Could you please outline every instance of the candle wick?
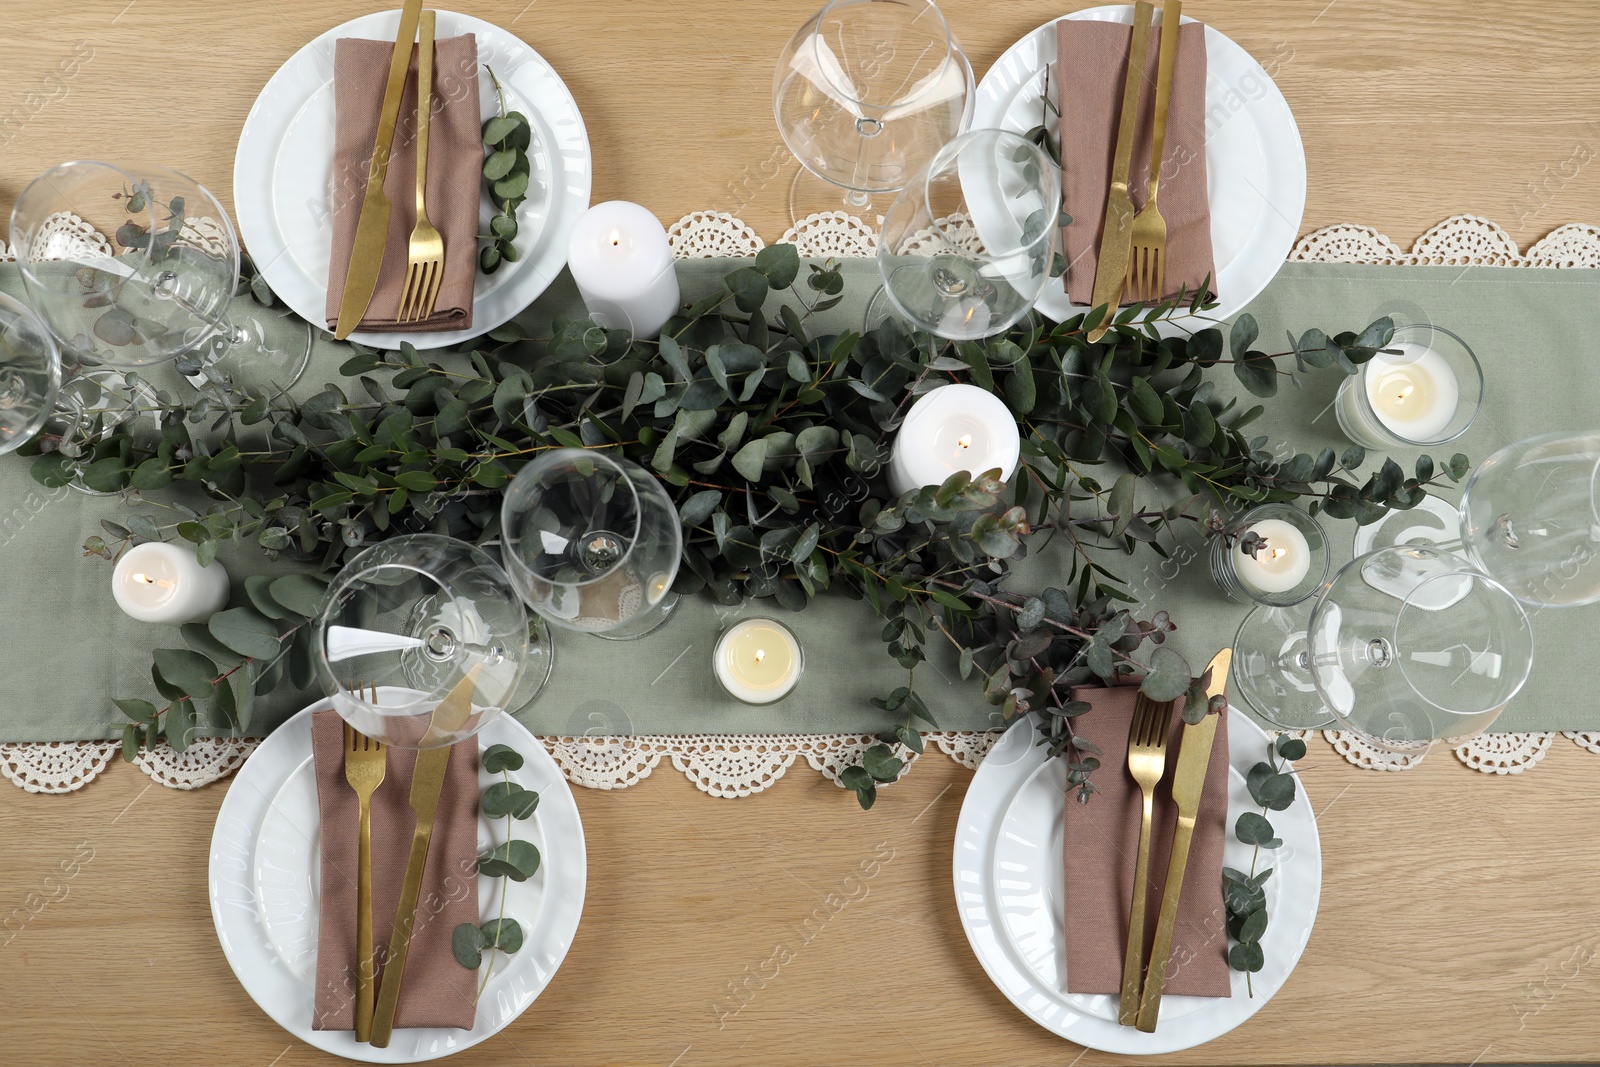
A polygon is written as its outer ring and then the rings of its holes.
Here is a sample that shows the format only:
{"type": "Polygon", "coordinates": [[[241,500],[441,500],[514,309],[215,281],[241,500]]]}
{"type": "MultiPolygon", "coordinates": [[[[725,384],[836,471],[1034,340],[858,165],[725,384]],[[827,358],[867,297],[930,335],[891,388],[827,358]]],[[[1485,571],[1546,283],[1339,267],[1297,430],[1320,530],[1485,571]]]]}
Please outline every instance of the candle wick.
{"type": "Polygon", "coordinates": [[[612,229],[609,236],[610,242],[613,246],[619,246],[621,238],[620,232],[616,229],[612,229]]]}
{"type": "Polygon", "coordinates": [[[958,439],[957,444],[960,449],[965,450],[969,449],[971,447],[972,439],[970,433],[969,435],[965,435],[958,439]]]}
{"type": "Polygon", "coordinates": [[[755,659],[758,664],[764,661],[765,655],[765,649],[757,649],[755,653],[755,659]]]}

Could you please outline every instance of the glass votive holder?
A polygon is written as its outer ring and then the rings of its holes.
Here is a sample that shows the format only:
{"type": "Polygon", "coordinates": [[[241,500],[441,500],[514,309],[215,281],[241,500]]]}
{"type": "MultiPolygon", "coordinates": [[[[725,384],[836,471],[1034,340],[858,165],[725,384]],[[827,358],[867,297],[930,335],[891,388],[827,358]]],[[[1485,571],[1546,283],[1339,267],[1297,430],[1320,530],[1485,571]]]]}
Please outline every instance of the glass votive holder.
{"type": "Polygon", "coordinates": [[[770,704],[784,698],[796,688],[804,671],[804,651],[792,630],[777,620],[767,617],[751,617],[733,622],[720,635],[713,653],[713,669],[718,682],[729,695],[742,702],[754,705],[770,704]]]}
{"type": "Polygon", "coordinates": [[[1370,448],[1406,447],[1419,448],[1441,444],[1459,437],[1471,426],[1482,402],[1483,376],[1480,364],[1470,347],[1457,335],[1441,327],[1421,324],[1397,327],[1388,348],[1398,353],[1379,352],[1340,385],[1334,407],[1341,430],[1353,443],[1370,448]]]}
{"type": "Polygon", "coordinates": [[[1229,523],[1225,531],[1211,542],[1210,565],[1214,581],[1225,594],[1236,601],[1285,607],[1298,603],[1313,595],[1327,579],[1330,563],[1326,538],[1320,524],[1310,515],[1286,503],[1267,503],[1251,509],[1229,523]]]}

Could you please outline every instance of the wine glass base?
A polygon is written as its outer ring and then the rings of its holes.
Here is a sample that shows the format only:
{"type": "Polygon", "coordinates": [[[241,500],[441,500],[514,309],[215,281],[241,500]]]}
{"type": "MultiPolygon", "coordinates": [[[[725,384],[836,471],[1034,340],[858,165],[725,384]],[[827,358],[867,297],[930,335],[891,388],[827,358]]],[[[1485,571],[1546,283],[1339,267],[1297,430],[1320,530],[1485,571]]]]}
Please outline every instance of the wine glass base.
{"type": "Polygon", "coordinates": [[[553,630],[545,620],[538,616],[530,613],[529,620],[529,643],[523,658],[523,675],[515,692],[507,704],[506,712],[513,714],[528,709],[542,691],[552,674],[555,652],[553,641],[553,630]]]}
{"type": "Polygon", "coordinates": [[[818,176],[801,165],[790,187],[789,198],[789,210],[792,223],[797,226],[808,216],[819,212],[838,211],[858,217],[877,231],[881,229],[884,216],[898,194],[896,191],[860,192],[848,189],[818,176]]]}
{"type": "Polygon", "coordinates": [[[627,622],[613,629],[592,632],[592,636],[605,640],[622,642],[636,640],[654,632],[667,622],[679,605],[681,599],[675,594],[668,593],[659,603],[635,616],[627,622]]]}
{"type": "Polygon", "coordinates": [[[1358,557],[1383,548],[1409,544],[1437,546],[1443,550],[1459,552],[1461,536],[1460,514],[1457,505],[1430,494],[1414,508],[1403,511],[1392,511],[1378,522],[1357,527],[1354,538],[1354,555],[1358,557]]]}
{"type": "MultiPolygon", "coordinates": [[[[79,367],[63,383],[57,395],[56,411],[46,429],[46,433],[59,433],[59,451],[69,456],[89,458],[94,444],[108,433],[125,427],[133,430],[143,444],[160,438],[160,400],[155,390],[134,372],[108,367],[79,367]]],[[[87,488],[76,477],[68,486],[88,495],[100,496],[115,495],[87,488]]]]}
{"type": "Polygon", "coordinates": [[[1312,680],[1306,642],[1309,604],[1292,608],[1256,607],[1241,624],[1233,644],[1231,692],[1260,717],[1280,728],[1298,730],[1337,727],[1337,719],[1326,707],[1312,680]]]}
{"type": "Polygon", "coordinates": [[[219,328],[220,332],[201,345],[195,354],[201,359],[199,373],[189,375],[189,380],[198,387],[206,380],[219,380],[253,396],[270,395],[286,390],[298,381],[308,365],[314,339],[314,327],[295,316],[273,308],[236,306],[219,328]]]}

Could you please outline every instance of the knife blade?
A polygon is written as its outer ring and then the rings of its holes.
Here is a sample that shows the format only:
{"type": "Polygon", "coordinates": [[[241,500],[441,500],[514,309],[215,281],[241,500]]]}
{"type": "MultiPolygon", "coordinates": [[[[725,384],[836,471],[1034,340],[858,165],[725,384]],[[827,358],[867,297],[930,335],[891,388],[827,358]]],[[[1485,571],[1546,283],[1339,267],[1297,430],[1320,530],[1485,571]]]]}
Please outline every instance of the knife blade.
{"type": "Polygon", "coordinates": [[[387,241],[391,210],[391,204],[383,189],[391,153],[402,96],[422,8],[422,0],[405,0],[380,111],[379,123],[362,206],[345,281],[334,337],[343,341],[354,330],[366,312],[374,293],[387,241]]]}
{"type": "Polygon", "coordinates": [[[1106,306],[1105,319],[1086,336],[1090,344],[1098,341],[1110,327],[1126,280],[1131,243],[1134,212],[1128,187],[1146,59],[1154,12],[1153,3],[1140,0],[1135,5],[1135,18],[1126,72],[1112,172],[1099,248],[1091,308],[1106,306]]]}
{"type": "MultiPolygon", "coordinates": [[[[395,1014],[415,922],[422,881],[443,784],[453,748],[452,744],[440,744],[418,750],[409,803],[417,817],[406,872],[374,1012],[370,1042],[373,1047],[387,1048],[394,1028],[395,1014]]],[[[477,680],[483,665],[478,664],[450,691],[434,711],[422,743],[458,732],[470,719],[477,680]]]]}
{"type": "MultiPolygon", "coordinates": [[[[1223,712],[1208,712],[1197,725],[1186,723],[1181,735],[1180,750],[1172,787],[1172,798],[1178,809],[1178,820],[1169,860],[1160,913],[1136,1026],[1142,1032],[1155,1032],[1180,897],[1199,806],[1217,730],[1223,712]]],[[[1232,648],[1224,648],[1208,664],[1208,697],[1225,696],[1232,654],[1232,648]]]]}

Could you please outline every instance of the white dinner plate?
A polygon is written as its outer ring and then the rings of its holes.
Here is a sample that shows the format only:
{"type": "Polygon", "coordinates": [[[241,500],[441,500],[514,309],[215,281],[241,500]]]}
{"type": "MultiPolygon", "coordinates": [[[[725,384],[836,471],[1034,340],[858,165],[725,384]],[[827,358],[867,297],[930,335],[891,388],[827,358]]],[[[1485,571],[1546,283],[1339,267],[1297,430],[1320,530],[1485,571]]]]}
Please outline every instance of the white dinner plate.
{"type": "MultiPolygon", "coordinates": [[[[1157,1030],[1150,1035],[1117,1023],[1119,1000],[1116,994],[1066,994],[1065,926],[1070,908],[1064,892],[1063,814],[1067,798],[1065,765],[1037,744],[1031,717],[1012,726],[980,765],[963,803],[954,853],[954,878],[958,909],[970,942],[989,977],[1026,1016],[1052,1032],[1084,1046],[1107,1052],[1146,1055],[1177,1051],[1209,1041],[1237,1027],[1259,1010],[1287,980],[1309,939],[1321,892],[1321,859],[1318,832],[1302,783],[1293,806],[1270,815],[1284,846],[1261,855],[1274,872],[1265,885],[1270,924],[1262,942],[1267,963],[1252,979],[1254,998],[1247,994],[1245,974],[1232,971],[1232,998],[1163,997],[1157,1030]]],[[[1242,812],[1256,810],[1244,781],[1250,767],[1266,758],[1268,738],[1247,716],[1230,708],[1230,778],[1226,865],[1248,872],[1251,849],[1236,840],[1232,827],[1242,812]]],[[[1109,762],[1095,774],[1124,773],[1109,762]]]]}
{"type": "MultiPolygon", "coordinates": [[[[268,81],[244,123],[235,158],[234,199],[242,239],[272,290],[300,316],[316,324],[325,324],[330,249],[335,115],[333,89],[335,44],[342,37],[392,40],[398,31],[399,10],[364,15],[327,31],[296,52],[268,81]]],[[[530,119],[533,140],[528,151],[532,176],[527,199],[519,209],[518,259],[489,276],[477,271],[471,329],[410,333],[355,332],[354,341],[393,350],[406,340],[421,350],[444,347],[483,335],[522,311],[551,284],[565,263],[570,229],[589,204],[592,174],[591,154],[585,126],[571,93],[543,57],[513,34],[470,15],[441,10],[437,14],[438,38],[475,33],[480,67],[492,68],[506,94],[506,109],[520,111],[530,119]]],[[[488,73],[479,71],[480,106],[484,120],[498,113],[499,104],[488,73]]],[[[495,208],[485,191],[481,194],[479,233],[486,233],[495,208]]]]}
{"type": "MultiPolygon", "coordinates": [[[[296,1037],[331,1054],[372,1063],[414,1063],[449,1055],[478,1044],[503,1029],[532,1003],[559,968],[578,926],[586,889],[586,848],[577,808],[568,784],[541,743],[510,715],[497,717],[476,737],[481,749],[497,743],[509,745],[526,759],[510,778],[541,795],[535,816],[515,824],[516,837],[533,842],[542,855],[538,873],[523,883],[506,880],[506,914],[521,924],[526,940],[515,954],[494,956],[496,970],[479,1001],[474,1029],[426,1028],[397,1029],[387,1050],[356,1042],[351,1031],[312,1030],[319,895],[319,819],[311,752],[311,715],[332,705],[325,699],[295,715],[257,748],[233,779],[218,816],[210,850],[209,889],[212,915],[225,956],[248,993],[271,1018],[296,1037]]],[[[479,914],[486,919],[497,916],[502,879],[479,878],[479,914]]],[[[505,820],[479,817],[478,849],[485,852],[506,839],[505,820]]],[[[480,770],[480,784],[485,787],[501,778],[480,770]]]]}
{"type": "MultiPolygon", "coordinates": [[[[1191,315],[1174,319],[1174,325],[1197,330],[1214,319],[1228,319],[1246,306],[1271,281],[1294,246],[1304,210],[1307,173],[1303,147],[1296,122],[1282,94],[1264,68],[1242,48],[1213,27],[1207,25],[1206,132],[1209,196],[1218,306],[1202,321],[1191,315]]],[[[1054,19],[1020,40],[1003,54],[979,83],[973,126],[1025,132],[1042,122],[1043,71],[1058,62],[1054,19]]],[[[1091,309],[1072,304],[1059,280],[1052,280],[1036,306],[1041,313],[1059,321],[1091,309]]],[[[1131,5],[1113,5],[1076,11],[1064,16],[1071,19],[1132,23],[1131,5]]],[[[1057,77],[1072,75],[1058,70],[1049,81],[1054,92],[1057,77]]]]}

